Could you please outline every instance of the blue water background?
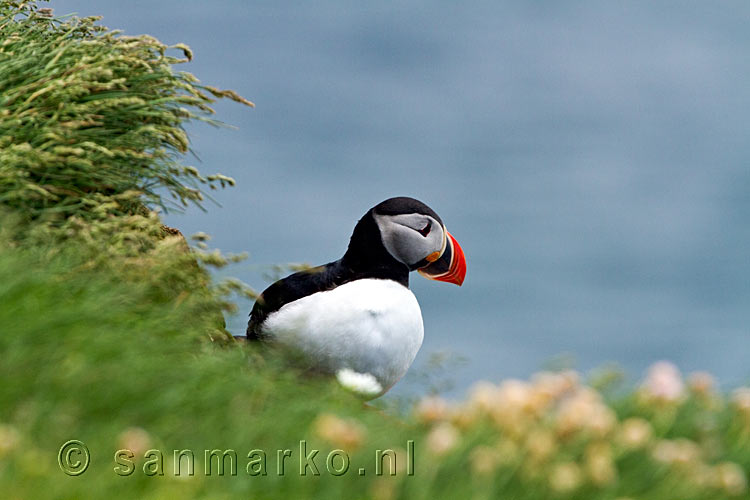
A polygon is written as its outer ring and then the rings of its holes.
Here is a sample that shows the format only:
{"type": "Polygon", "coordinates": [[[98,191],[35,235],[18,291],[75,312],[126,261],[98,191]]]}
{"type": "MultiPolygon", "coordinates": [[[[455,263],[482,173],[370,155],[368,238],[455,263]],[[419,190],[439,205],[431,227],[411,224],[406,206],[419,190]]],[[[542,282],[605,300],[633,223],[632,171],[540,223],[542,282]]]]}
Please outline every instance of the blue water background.
{"type": "MultiPolygon", "coordinates": [[[[750,3],[665,1],[599,2],[358,2],[150,1],[54,0],[55,13],[103,14],[103,23],[131,35],[149,33],[168,43],[186,42],[195,52],[195,61],[182,67],[207,83],[236,90],[258,104],[253,110],[229,102],[217,103],[218,118],[239,128],[221,131],[201,124],[188,128],[201,163],[189,157],[204,173],[222,172],[237,179],[237,187],[214,194],[221,205],[167,216],[167,221],[187,234],[205,230],[223,252],[249,251],[252,258],[228,271],[261,290],[270,265],[291,262],[324,263],[343,255],[353,224],[369,207],[390,196],[409,195],[425,201],[438,212],[466,251],[469,273],[462,289],[413,276],[411,285],[422,306],[426,333],[415,371],[423,370],[431,354],[449,350],[467,359],[446,372],[460,392],[475,380],[528,376],[560,353],[570,353],[581,371],[615,361],[636,379],[652,361],[670,358],[683,370],[709,370],[730,386],[750,380],[750,3]]],[[[228,322],[233,333],[242,334],[250,304],[228,322]]]]}

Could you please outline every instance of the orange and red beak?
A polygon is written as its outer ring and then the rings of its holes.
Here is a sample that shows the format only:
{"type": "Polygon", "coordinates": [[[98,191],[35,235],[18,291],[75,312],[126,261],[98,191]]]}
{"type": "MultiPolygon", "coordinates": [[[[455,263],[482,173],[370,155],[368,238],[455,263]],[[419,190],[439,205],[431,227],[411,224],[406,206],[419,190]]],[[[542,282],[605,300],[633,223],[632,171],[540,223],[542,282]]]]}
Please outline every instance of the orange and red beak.
{"type": "Polygon", "coordinates": [[[451,283],[461,286],[464,280],[466,272],[466,263],[464,254],[462,249],[454,237],[446,231],[447,238],[445,248],[442,254],[433,262],[417,270],[420,274],[429,279],[451,283]]]}

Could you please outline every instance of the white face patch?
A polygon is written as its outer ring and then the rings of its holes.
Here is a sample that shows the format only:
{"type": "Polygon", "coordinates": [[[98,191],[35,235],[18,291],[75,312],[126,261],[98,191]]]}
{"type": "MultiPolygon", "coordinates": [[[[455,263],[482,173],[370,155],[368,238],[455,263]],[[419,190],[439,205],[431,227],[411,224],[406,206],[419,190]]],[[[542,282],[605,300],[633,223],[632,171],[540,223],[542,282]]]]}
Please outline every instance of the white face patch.
{"type": "Polygon", "coordinates": [[[442,253],[445,247],[445,236],[442,225],[435,219],[429,215],[417,214],[381,215],[373,213],[375,220],[380,230],[382,241],[386,249],[394,258],[410,267],[436,252],[442,253]]]}

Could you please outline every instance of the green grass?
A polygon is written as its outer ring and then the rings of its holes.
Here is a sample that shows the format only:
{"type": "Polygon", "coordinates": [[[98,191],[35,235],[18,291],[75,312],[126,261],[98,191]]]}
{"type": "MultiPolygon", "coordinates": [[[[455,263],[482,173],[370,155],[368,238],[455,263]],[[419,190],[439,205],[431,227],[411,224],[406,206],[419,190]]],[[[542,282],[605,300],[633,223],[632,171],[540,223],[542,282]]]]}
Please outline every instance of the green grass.
{"type": "Polygon", "coordinates": [[[193,55],[184,43],[169,47],[149,36],[125,37],[95,24],[96,18],[59,20],[37,10],[34,2],[1,1],[0,7],[0,204],[21,210],[28,218],[61,218],[72,215],[90,217],[94,212],[133,213],[140,205],[168,207],[170,197],[178,207],[204,200],[203,186],[214,187],[234,184],[231,179],[221,175],[202,176],[194,167],[181,164],[181,155],[189,151],[189,140],[184,130],[184,122],[198,119],[217,125],[210,117],[213,112],[209,105],[217,98],[226,97],[248,105],[253,104],[232,92],[200,84],[192,74],[173,70],[174,65],[188,61],[193,55]],[[138,203],[122,198],[123,193],[138,193],[138,203]],[[170,195],[165,201],[159,189],[165,189],[170,195]]]}
{"type": "Polygon", "coordinates": [[[5,498],[100,498],[113,495],[124,498],[330,498],[343,496],[357,498],[563,498],[718,499],[746,493],[744,475],[750,466],[750,411],[738,393],[735,403],[698,381],[671,400],[645,388],[609,401],[569,372],[543,374],[531,382],[512,381],[478,386],[466,401],[452,403],[429,397],[404,415],[391,411],[387,404],[370,407],[329,380],[303,377],[274,356],[243,345],[206,340],[213,323],[200,299],[155,295],[150,284],[119,279],[98,269],[87,269],[74,246],[58,251],[0,248],[0,353],[0,484],[5,498]],[[58,464],[58,449],[71,438],[84,442],[92,454],[89,468],[81,476],[67,476],[58,464]],[[204,450],[235,450],[238,462],[238,475],[205,474],[204,450]],[[377,450],[394,449],[399,467],[395,477],[374,475],[377,450]],[[340,477],[327,472],[325,459],[330,450],[344,449],[350,460],[350,470],[340,477]],[[195,453],[195,476],[174,476],[174,449],[195,453]],[[300,441],[305,439],[307,451],[320,450],[314,461],[321,476],[300,474],[300,441]],[[162,475],[148,476],[143,470],[149,448],[163,454],[162,475]],[[266,475],[252,476],[247,471],[252,449],[266,452],[266,475]],[[126,476],[117,473],[116,451],[128,448],[135,456],[117,469],[126,476]],[[414,475],[406,474],[408,440],[414,441],[414,475]],[[291,450],[283,475],[278,473],[277,451],[291,450]]]}
{"type": "MultiPolygon", "coordinates": [[[[203,340],[210,323],[188,299],[177,305],[175,300],[155,301],[150,287],[111,279],[100,273],[85,272],[73,257],[45,257],[33,252],[4,250],[0,254],[0,351],[4,356],[0,369],[0,422],[4,433],[19,436],[7,441],[0,466],[0,480],[5,498],[57,498],[104,497],[114,488],[125,497],[143,496],[153,498],[238,491],[262,491],[264,498],[277,489],[312,494],[318,481],[302,481],[292,488],[282,479],[271,476],[250,481],[246,477],[173,479],[171,472],[162,477],[148,477],[139,472],[124,478],[113,473],[115,450],[128,445],[122,434],[132,427],[147,431],[149,444],[171,456],[172,449],[193,449],[200,456],[204,448],[236,449],[243,459],[252,448],[271,449],[290,447],[297,452],[300,438],[321,444],[307,429],[321,408],[344,415],[361,413],[361,402],[326,381],[301,382],[273,363],[245,353],[242,349],[222,347],[203,340]],[[90,470],[80,477],[68,477],[57,467],[57,447],[73,437],[87,443],[92,455],[90,470]]],[[[370,420],[381,421],[381,415],[371,411],[370,420]]]]}
{"type": "MultiPolygon", "coordinates": [[[[194,118],[208,120],[210,101],[220,96],[248,103],[234,93],[199,85],[193,76],[172,69],[183,60],[168,56],[166,46],[149,37],[126,38],[98,27],[93,20],[55,20],[33,2],[0,1],[0,489],[3,498],[64,499],[89,498],[322,498],[431,499],[440,498],[709,500],[746,497],[750,457],[750,388],[723,395],[704,373],[684,381],[671,365],[658,365],[639,388],[618,387],[610,373],[587,380],[572,372],[540,373],[530,381],[480,382],[462,402],[427,397],[399,408],[387,400],[366,405],[332,381],[300,374],[277,354],[234,342],[223,328],[222,312],[233,311],[232,294],[253,294],[238,281],[213,282],[207,268],[237,260],[208,250],[201,236],[194,247],[164,228],[154,209],[170,205],[158,194],[167,191],[179,206],[202,200],[201,187],[231,185],[226,176],[204,176],[181,161],[190,144],[183,125],[194,118]],[[206,470],[205,449],[236,454],[237,475],[206,470]],[[83,463],[81,453],[60,448],[71,439],[84,442],[90,452],[88,468],[79,475],[66,474],[83,463]],[[194,453],[194,475],[175,473],[175,450],[194,453]],[[375,474],[378,449],[396,456],[396,473],[375,474]],[[349,470],[340,476],[341,456],[328,465],[326,459],[334,449],[349,457],[349,470]],[[319,450],[307,467],[299,449],[319,450]],[[280,473],[279,452],[289,454],[280,473]]],[[[175,47],[190,57],[187,47],[175,47]]]]}

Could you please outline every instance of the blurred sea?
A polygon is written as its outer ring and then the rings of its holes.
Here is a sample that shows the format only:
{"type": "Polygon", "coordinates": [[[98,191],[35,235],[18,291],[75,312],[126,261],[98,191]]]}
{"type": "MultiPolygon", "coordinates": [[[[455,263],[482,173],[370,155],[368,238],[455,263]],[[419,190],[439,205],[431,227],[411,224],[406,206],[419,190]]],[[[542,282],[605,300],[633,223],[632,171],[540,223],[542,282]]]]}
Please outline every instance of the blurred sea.
{"type": "MultiPolygon", "coordinates": [[[[417,197],[436,210],[467,252],[468,276],[462,289],[412,276],[412,287],[422,306],[426,335],[414,372],[424,368],[432,354],[448,350],[466,359],[445,373],[462,391],[474,380],[527,376],[561,353],[571,353],[577,368],[585,371],[611,361],[620,364],[635,379],[655,360],[670,359],[685,371],[709,370],[727,387],[750,380],[750,34],[750,4],[744,1],[711,2],[645,1],[623,2],[405,2],[368,5],[337,1],[314,2],[52,0],[55,14],[104,15],[102,23],[131,35],[149,33],[167,43],[187,42],[196,59],[182,67],[212,85],[233,89],[256,103],[254,111],[233,103],[218,103],[218,118],[239,128],[227,131],[196,124],[189,129],[199,160],[187,158],[205,173],[221,172],[237,179],[238,187],[214,193],[220,205],[169,215],[166,220],[186,233],[209,232],[214,246],[229,252],[250,251],[251,259],[227,271],[261,290],[271,265],[291,262],[324,263],[342,256],[356,220],[374,204],[396,194],[417,197]]],[[[241,314],[228,320],[235,335],[243,332],[251,304],[244,304],[241,314]]]]}

